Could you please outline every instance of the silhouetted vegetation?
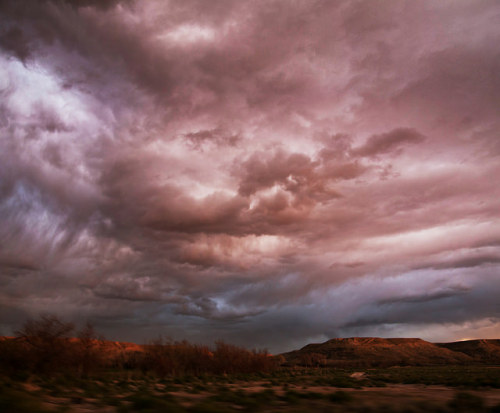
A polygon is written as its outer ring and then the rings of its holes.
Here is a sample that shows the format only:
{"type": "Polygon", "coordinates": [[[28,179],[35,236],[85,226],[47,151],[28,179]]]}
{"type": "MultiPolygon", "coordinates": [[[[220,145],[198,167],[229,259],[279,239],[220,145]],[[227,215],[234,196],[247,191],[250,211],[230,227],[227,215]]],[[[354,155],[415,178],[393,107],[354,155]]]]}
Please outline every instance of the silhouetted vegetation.
{"type": "Polygon", "coordinates": [[[68,372],[84,376],[88,375],[92,371],[100,368],[104,362],[103,354],[101,354],[101,340],[99,340],[92,326],[88,323],[80,332],[76,332],[73,324],[62,321],[54,315],[44,315],[36,319],[29,319],[16,334],[16,338],[0,340],[0,367],[10,375],[21,376],[28,373],[34,373],[42,375],[51,375],[68,372]],[[79,339],[71,339],[72,334],[78,335],[79,339]]]}
{"type": "Polygon", "coordinates": [[[144,347],[144,353],[135,359],[136,365],[144,372],[151,371],[162,377],[169,375],[177,376],[211,374],[225,374],[267,372],[277,368],[277,361],[265,351],[248,350],[222,342],[217,342],[214,349],[206,346],[192,344],[186,341],[169,343],[160,339],[144,347]]]}
{"type": "Polygon", "coordinates": [[[45,315],[35,319],[29,319],[16,334],[16,338],[0,340],[0,368],[10,376],[16,375],[20,377],[32,373],[49,376],[69,373],[80,377],[84,377],[111,369],[122,371],[139,371],[145,374],[154,374],[159,377],[212,374],[261,373],[269,372],[277,367],[278,360],[271,356],[265,351],[249,350],[222,342],[217,342],[214,347],[192,344],[186,341],[178,342],[169,342],[160,338],[149,344],[128,349],[118,346],[99,337],[92,325],[88,323],[77,333],[73,324],[62,321],[54,315],[45,315]]]}

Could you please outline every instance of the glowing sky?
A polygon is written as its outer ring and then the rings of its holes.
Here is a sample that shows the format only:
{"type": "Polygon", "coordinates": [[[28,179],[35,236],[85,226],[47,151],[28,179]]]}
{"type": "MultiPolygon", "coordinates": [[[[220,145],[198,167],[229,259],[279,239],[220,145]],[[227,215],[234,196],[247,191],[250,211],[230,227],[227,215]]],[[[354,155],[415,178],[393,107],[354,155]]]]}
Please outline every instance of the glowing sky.
{"type": "Polygon", "coordinates": [[[203,343],[223,339],[236,344],[282,351],[334,337],[365,335],[419,337],[435,342],[475,337],[500,337],[500,8],[497,0],[383,1],[319,1],[139,0],[122,1],[4,0],[0,2],[0,334],[10,334],[28,317],[47,311],[77,322],[88,319],[108,338],[142,342],[161,335],[203,343]]]}

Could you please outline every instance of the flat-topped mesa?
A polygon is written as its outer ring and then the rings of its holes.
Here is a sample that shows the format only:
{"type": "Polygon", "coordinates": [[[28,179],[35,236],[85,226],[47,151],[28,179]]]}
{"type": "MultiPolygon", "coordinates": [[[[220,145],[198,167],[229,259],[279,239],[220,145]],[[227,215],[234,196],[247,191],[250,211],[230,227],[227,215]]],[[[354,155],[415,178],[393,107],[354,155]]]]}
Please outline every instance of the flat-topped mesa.
{"type": "Polygon", "coordinates": [[[322,343],[312,343],[305,346],[298,351],[307,350],[320,349],[325,350],[335,348],[355,348],[374,348],[402,346],[410,347],[431,346],[435,345],[418,338],[389,338],[367,337],[351,337],[349,338],[334,338],[322,343]]]}
{"type": "Polygon", "coordinates": [[[352,337],[348,338],[334,338],[329,340],[323,344],[330,343],[346,343],[356,345],[385,345],[412,344],[416,344],[429,343],[419,338],[390,338],[368,337],[352,337]]]}
{"type": "Polygon", "coordinates": [[[305,345],[302,349],[283,354],[288,365],[323,366],[350,367],[366,367],[408,365],[438,365],[469,364],[474,361],[470,356],[417,338],[388,338],[366,337],[352,337],[350,338],[338,338],[329,340],[323,343],[305,345]]]}

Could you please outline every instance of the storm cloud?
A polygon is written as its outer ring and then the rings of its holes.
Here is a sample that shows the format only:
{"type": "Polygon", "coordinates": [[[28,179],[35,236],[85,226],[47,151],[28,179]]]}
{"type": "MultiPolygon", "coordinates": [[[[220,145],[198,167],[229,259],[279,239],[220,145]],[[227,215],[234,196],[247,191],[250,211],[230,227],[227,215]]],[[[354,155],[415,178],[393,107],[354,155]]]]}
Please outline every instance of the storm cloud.
{"type": "Polygon", "coordinates": [[[500,334],[499,280],[500,260],[500,135],[500,55],[497,50],[499,9],[496,1],[330,1],[134,0],[120,1],[4,0],[0,6],[0,333],[11,334],[26,317],[49,311],[76,320],[90,319],[106,337],[143,342],[160,334],[207,343],[219,339],[281,352],[315,340],[347,335],[418,336],[435,342],[473,337],[493,338],[500,334]]]}

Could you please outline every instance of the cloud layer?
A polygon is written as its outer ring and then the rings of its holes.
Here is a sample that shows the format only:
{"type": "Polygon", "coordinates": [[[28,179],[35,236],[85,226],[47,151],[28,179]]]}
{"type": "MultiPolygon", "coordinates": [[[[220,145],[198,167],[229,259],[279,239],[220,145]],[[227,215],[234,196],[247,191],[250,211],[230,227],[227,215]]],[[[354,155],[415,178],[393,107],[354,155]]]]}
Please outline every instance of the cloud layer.
{"type": "Polygon", "coordinates": [[[281,352],[309,341],[348,335],[418,336],[437,341],[474,337],[497,337],[500,333],[500,185],[500,117],[500,56],[497,49],[499,11],[495,1],[344,1],[108,1],[6,0],[0,6],[0,331],[8,335],[29,315],[50,311],[76,319],[89,318],[110,338],[144,341],[159,334],[208,342],[219,338],[281,352]]]}

